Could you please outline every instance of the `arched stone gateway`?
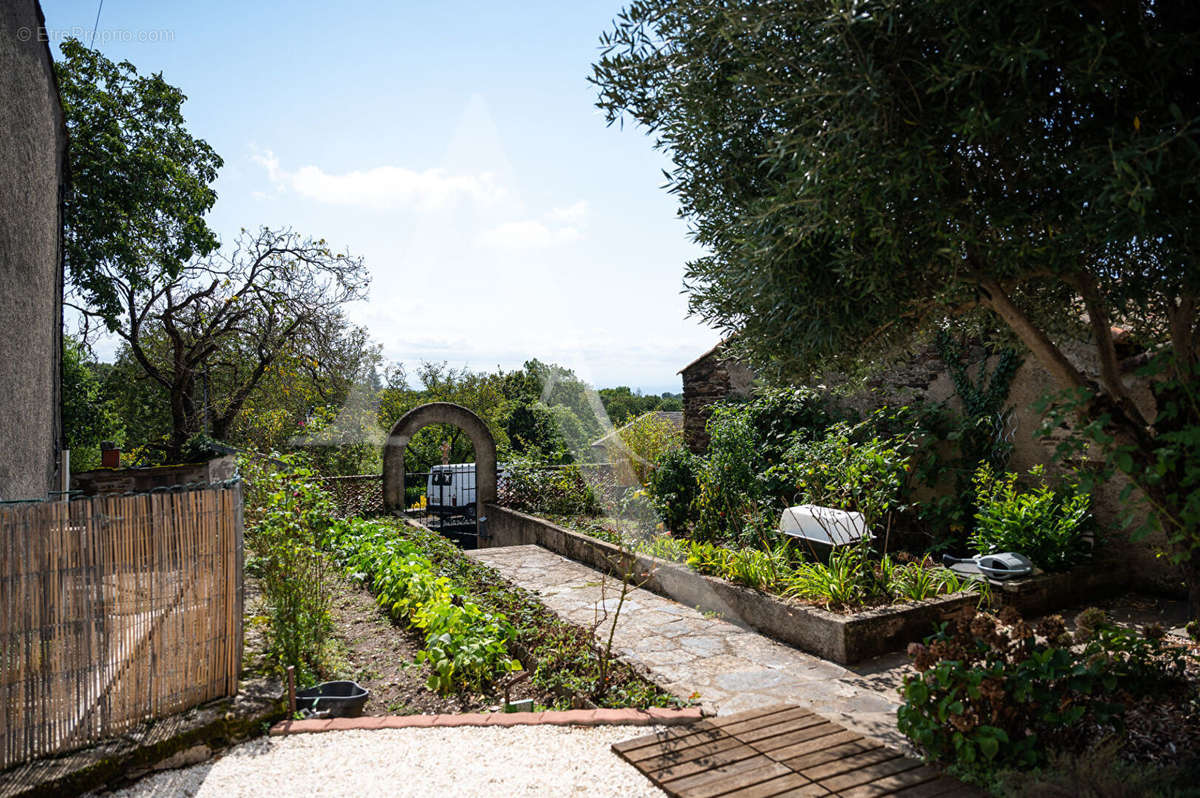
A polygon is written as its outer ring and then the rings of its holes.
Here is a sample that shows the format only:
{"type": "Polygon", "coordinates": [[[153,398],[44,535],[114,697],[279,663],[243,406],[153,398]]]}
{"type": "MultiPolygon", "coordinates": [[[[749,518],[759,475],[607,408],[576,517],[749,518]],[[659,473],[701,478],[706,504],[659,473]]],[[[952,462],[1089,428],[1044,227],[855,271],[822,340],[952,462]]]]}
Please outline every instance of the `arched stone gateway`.
{"type": "Polygon", "coordinates": [[[474,447],[476,467],[476,518],[484,518],[486,504],[496,500],[496,449],[494,439],[485,423],[474,413],[459,405],[446,402],[436,402],[420,406],[408,412],[393,425],[385,444],[383,459],[383,490],[385,511],[404,511],[405,477],[404,457],[406,446],[418,430],[432,424],[449,424],[457,427],[469,437],[474,447]]]}

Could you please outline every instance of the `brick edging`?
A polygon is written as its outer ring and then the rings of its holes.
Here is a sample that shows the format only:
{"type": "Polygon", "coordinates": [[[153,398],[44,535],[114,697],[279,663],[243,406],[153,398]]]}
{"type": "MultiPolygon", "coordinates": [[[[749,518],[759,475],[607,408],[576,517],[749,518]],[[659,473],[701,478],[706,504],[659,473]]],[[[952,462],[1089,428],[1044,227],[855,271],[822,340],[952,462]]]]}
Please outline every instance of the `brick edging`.
{"type": "Polygon", "coordinates": [[[638,709],[621,709],[605,709],[507,713],[482,713],[362,717],[348,718],[284,720],[271,727],[269,734],[273,736],[330,731],[446,727],[506,727],[531,725],[578,726],[623,725],[645,726],[650,725],[682,725],[702,720],[701,708],[667,709],[662,708],[638,709]]]}

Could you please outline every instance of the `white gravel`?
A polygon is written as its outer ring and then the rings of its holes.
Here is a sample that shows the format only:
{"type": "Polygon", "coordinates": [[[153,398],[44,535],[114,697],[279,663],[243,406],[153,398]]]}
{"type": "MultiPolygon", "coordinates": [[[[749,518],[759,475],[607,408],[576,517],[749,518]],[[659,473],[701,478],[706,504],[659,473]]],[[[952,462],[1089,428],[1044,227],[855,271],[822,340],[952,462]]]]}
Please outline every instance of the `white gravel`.
{"type": "Polygon", "coordinates": [[[611,751],[610,744],[656,731],[646,727],[574,727],[530,726],[506,728],[469,727],[328,732],[259,739],[234,747],[219,758],[186,769],[160,772],[114,794],[123,798],[161,798],[179,796],[218,798],[294,795],[444,798],[448,796],[617,796],[662,798],[663,793],[611,751]]]}

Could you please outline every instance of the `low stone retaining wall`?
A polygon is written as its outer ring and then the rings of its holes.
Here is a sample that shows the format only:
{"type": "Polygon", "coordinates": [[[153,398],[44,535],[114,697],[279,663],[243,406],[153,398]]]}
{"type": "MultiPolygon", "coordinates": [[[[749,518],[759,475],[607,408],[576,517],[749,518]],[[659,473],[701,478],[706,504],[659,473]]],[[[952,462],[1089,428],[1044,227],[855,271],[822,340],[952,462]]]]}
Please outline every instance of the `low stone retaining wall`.
{"type": "Polygon", "coordinates": [[[1116,596],[1128,590],[1131,584],[1131,569],[1126,561],[1105,558],[1097,559],[1068,571],[1059,573],[1042,573],[1028,578],[992,583],[993,600],[1000,604],[1014,607],[1027,617],[1042,615],[1062,609],[1116,596]]]}
{"type": "Polygon", "coordinates": [[[807,652],[838,663],[851,664],[899,649],[931,633],[937,623],[961,615],[978,602],[975,594],[954,594],[922,602],[868,609],[852,614],[840,614],[787,601],[775,596],[692,571],[683,565],[644,555],[631,555],[618,547],[533,516],[494,505],[487,506],[492,546],[537,545],[616,577],[631,572],[643,588],[706,612],[717,612],[734,622],[807,652]]]}

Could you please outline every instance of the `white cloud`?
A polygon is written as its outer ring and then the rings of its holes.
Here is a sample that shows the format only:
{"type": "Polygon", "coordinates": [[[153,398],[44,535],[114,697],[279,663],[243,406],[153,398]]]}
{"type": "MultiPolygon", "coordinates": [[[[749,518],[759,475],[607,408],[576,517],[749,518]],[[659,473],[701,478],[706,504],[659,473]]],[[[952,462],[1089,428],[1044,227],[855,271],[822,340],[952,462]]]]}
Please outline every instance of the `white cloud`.
{"type": "Polygon", "coordinates": [[[523,220],[504,223],[485,231],[482,236],[483,242],[487,245],[498,249],[519,250],[542,249],[559,244],[571,242],[580,239],[580,231],[574,226],[550,226],[538,220],[523,220]]]}
{"type": "Polygon", "coordinates": [[[582,200],[568,206],[555,208],[544,214],[541,220],[531,219],[506,222],[486,230],[482,236],[483,243],[494,248],[510,250],[526,250],[543,249],[556,245],[575,241],[581,239],[581,227],[587,214],[587,203],[582,200]]]}
{"type": "Polygon", "coordinates": [[[463,202],[471,202],[483,205],[494,205],[508,198],[511,193],[496,181],[491,173],[453,174],[437,168],[418,171],[396,166],[381,166],[339,174],[329,173],[317,166],[307,165],[291,171],[283,168],[275,154],[269,151],[252,156],[255,161],[266,169],[269,180],[280,190],[289,190],[306,198],[325,203],[383,209],[404,207],[424,210],[451,207],[463,202]]]}
{"type": "Polygon", "coordinates": [[[551,210],[546,216],[553,221],[574,224],[581,223],[586,216],[588,211],[587,201],[581,200],[571,205],[551,210]]]}

